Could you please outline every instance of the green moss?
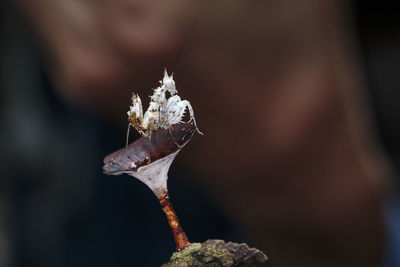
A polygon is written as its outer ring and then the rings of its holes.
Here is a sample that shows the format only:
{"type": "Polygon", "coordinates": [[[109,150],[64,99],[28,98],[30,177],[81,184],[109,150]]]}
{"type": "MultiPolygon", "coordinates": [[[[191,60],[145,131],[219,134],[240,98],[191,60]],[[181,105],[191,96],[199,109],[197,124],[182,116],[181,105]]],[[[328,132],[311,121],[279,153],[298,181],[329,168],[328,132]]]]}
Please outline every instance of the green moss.
{"type": "Polygon", "coordinates": [[[250,248],[245,244],[240,244],[228,242],[228,243],[222,240],[208,240],[201,244],[196,242],[182,251],[173,253],[169,262],[163,265],[163,267],[188,267],[201,266],[216,267],[223,266],[221,267],[242,266],[266,266],[267,257],[260,251],[254,248],[250,248]]]}
{"type": "Polygon", "coordinates": [[[201,243],[193,243],[188,247],[182,250],[183,251],[175,252],[173,253],[170,259],[171,261],[175,260],[179,260],[181,258],[188,257],[192,252],[201,248],[201,243]]]}

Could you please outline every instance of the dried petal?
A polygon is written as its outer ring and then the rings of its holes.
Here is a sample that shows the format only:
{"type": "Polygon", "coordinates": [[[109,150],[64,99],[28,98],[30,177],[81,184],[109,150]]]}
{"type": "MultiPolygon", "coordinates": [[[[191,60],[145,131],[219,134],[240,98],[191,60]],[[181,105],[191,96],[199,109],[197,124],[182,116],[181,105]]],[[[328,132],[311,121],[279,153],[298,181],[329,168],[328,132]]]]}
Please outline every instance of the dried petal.
{"type": "Polygon", "coordinates": [[[158,198],[166,190],[167,174],[170,166],[173,160],[182,147],[188,142],[196,131],[196,127],[192,121],[187,123],[173,125],[170,129],[160,129],[152,133],[151,138],[146,137],[142,137],[130,144],[127,148],[123,148],[107,156],[104,160],[104,164],[103,169],[105,174],[110,175],[117,175],[126,173],[137,178],[149,186],[158,198]]]}

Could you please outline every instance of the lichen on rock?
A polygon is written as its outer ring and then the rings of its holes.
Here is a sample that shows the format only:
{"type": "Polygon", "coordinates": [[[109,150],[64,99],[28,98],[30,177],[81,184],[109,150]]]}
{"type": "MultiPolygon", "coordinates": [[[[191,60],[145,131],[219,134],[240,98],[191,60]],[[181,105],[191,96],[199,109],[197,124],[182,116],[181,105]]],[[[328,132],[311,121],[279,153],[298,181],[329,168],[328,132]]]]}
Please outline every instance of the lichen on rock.
{"type": "Polygon", "coordinates": [[[221,267],[226,267],[253,266],[258,267],[265,266],[268,258],[264,253],[257,249],[251,248],[245,243],[239,244],[238,243],[226,242],[222,240],[208,240],[203,243],[195,243],[181,251],[173,253],[168,263],[161,266],[164,267],[192,267],[196,266],[221,267]]]}

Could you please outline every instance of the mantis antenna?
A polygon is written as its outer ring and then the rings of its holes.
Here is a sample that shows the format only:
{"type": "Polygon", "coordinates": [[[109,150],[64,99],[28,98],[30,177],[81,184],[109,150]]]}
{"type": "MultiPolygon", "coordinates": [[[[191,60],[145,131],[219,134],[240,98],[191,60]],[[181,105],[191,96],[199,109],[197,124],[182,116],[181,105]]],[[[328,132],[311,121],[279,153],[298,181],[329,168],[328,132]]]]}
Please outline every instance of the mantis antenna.
{"type": "Polygon", "coordinates": [[[192,22],[188,28],[184,41],[182,45],[182,47],[179,52],[175,60],[175,62],[173,66],[172,73],[172,74],[175,73],[177,66],[182,55],[186,46],[187,46],[188,41],[191,35],[194,30],[195,25],[197,22],[197,18],[194,18],[192,22]]]}
{"type": "MultiPolygon", "coordinates": [[[[168,76],[168,72],[164,71],[164,78],[161,83],[163,85],[166,81],[170,82],[172,80],[173,84],[172,85],[173,89],[163,89],[166,90],[170,93],[173,98],[179,98],[174,102],[181,104],[179,112],[183,115],[186,108],[187,107],[192,110],[189,102],[185,100],[188,104],[183,105],[181,100],[179,96],[174,94],[178,92],[175,89],[175,83],[172,78],[175,71],[182,56],[184,50],[187,45],[191,33],[192,33],[197,20],[195,17],[192,22],[188,28],[185,38],[183,42],[182,47],[176,57],[173,69],[171,76],[168,76]]],[[[151,144],[151,131],[156,130],[161,126],[154,122],[150,122],[149,121],[150,125],[146,127],[138,129],[137,127],[141,124],[135,119],[139,117],[143,119],[143,115],[135,116],[133,119],[131,115],[134,112],[131,110],[128,114],[129,118],[129,122],[127,131],[126,136],[126,141],[125,148],[127,148],[129,143],[129,139],[130,127],[133,126],[141,133],[145,133],[149,130],[149,134],[145,134],[149,137],[149,151],[151,144]],[[135,123],[131,124],[133,120],[135,123]]],[[[153,112],[159,112],[161,115],[161,108],[169,108],[167,107],[163,107],[160,105],[156,111],[153,107],[153,112]]],[[[139,97],[139,102],[136,103],[141,111],[142,107],[140,98],[139,97]]],[[[170,106],[170,111],[174,113],[178,111],[176,107],[173,111],[170,106]]],[[[165,97],[165,93],[164,91],[163,102],[167,103],[165,97]]],[[[193,111],[191,111],[191,116],[191,120],[194,119],[193,111]]],[[[155,89],[154,97],[156,94],[156,90],[161,87],[155,89]]],[[[150,106],[149,109],[144,115],[150,110],[150,106]]],[[[152,102],[150,104],[154,103],[152,98],[152,102]]],[[[135,106],[135,103],[132,104],[135,106]]],[[[197,132],[201,133],[200,131],[197,132]]],[[[171,87],[171,85],[168,86],[171,87]]],[[[150,156],[150,150],[149,153],[150,156]]]]}

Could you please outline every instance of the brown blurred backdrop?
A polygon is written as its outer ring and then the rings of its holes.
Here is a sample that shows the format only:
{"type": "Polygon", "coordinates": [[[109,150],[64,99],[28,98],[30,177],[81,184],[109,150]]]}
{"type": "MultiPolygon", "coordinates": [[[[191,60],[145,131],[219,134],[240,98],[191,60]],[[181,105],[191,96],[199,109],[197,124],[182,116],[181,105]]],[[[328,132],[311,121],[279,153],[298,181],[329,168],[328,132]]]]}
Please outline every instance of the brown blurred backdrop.
{"type": "Polygon", "coordinates": [[[377,7],[360,1],[232,1],[107,1],[20,0],[3,4],[2,37],[2,139],[0,209],[0,266],[154,266],[165,262],[173,250],[167,226],[154,198],[144,186],[128,177],[107,177],[101,174],[101,157],[123,146],[127,111],[132,91],[139,93],[144,99],[158,83],[164,68],[175,69],[174,77],[181,96],[193,104],[199,127],[206,135],[195,137],[178,158],[170,176],[171,196],[190,239],[200,241],[210,238],[231,239],[256,246],[270,256],[270,266],[363,266],[382,266],[388,244],[385,210],[385,202],[395,184],[397,117],[400,113],[397,107],[398,67],[386,53],[399,58],[398,19],[390,19],[390,8],[383,3],[377,7]],[[184,51],[176,67],[174,62],[183,47],[184,51]],[[140,214],[129,214],[136,209],[142,210],[140,214]],[[195,17],[195,28],[189,29],[195,17]]]}

